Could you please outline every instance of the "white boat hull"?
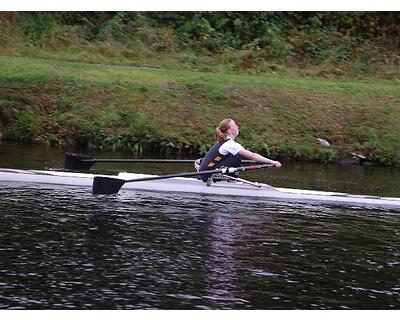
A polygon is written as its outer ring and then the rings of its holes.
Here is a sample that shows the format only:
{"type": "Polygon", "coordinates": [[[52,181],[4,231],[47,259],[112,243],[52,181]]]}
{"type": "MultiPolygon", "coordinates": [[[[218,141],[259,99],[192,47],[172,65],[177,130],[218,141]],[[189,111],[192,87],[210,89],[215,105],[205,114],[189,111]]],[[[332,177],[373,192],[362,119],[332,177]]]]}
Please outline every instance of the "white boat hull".
{"type": "MultiPolygon", "coordinates": [[[[333,192],[318,191],[282,188],[275,188],[265,184],[259,184],[259,187],[249,185],[239,182],[228,182],[222,181],[208,186],[200,180],[193,178],[172,178],[168,179],[126,183],[122,188],[121,192],[133,190],[139,190],[155,192],[167,192],[225,196],[236,197],[259,198],[277,201],[304,203],[318,203],[344,205],[377,208],[400,209],[400,198],[386,197],[380,197],[333,192]]],[[[94,175],[92,174],[52,171],[28,170],[0,169],[0,184],[5,184],[9,183],[49,185],[76,186],[92,188],[94,175]]],[[[152,176],[148,175],[131,173],[120,173],[116,178],[127,180],[152,176]]]]}

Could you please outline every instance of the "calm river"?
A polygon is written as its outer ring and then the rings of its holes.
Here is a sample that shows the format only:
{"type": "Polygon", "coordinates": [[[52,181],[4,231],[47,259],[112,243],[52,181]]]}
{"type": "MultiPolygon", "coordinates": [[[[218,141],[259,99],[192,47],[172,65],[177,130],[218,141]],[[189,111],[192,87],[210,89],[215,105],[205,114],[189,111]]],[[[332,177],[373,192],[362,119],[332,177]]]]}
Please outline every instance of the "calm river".
{"type": "MultiPolygon", "coordinates": [[[[88,189],[20,187],[0,184],[0,309],[400,309],[400,212],[319,205],[297,205],[255,200],[231,199],[138,192],[134,194],[114,196],[93,196],[88,189]]],[[[247,178],[279,186],[392,196],[400,197],[400,169],[291,163],[278,170],[265,170],[242,175],[247,178]]],[[[25,169],[62,168],[63,150],[30,145],[0,142],[0,167],[25,169]]],[[[139,172],[166,173],[192,170],[190,165],[99,165],[92,167],[96,171],[115,171],[119,168],[139,172]]],[[[129,157],[129,155],[89,152],[92,157],[129,157]]]]}

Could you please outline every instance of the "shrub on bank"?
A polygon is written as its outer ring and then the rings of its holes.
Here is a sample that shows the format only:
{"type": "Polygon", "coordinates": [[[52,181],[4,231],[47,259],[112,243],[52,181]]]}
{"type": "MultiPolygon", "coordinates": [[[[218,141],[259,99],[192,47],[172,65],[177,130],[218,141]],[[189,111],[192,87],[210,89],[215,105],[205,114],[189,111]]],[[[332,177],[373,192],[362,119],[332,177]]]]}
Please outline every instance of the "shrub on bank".
{"type": "Polygon", "coordinates": [[[257,73],[281,73],[333,77],[374,77],[398,79],[400,74],[399,30],[400,14],[393,12],[19,12],[15,13],[0,13],[0,40],[1,48],[0,53],[101,63],[183,68],[215,71],[257,73]]]}

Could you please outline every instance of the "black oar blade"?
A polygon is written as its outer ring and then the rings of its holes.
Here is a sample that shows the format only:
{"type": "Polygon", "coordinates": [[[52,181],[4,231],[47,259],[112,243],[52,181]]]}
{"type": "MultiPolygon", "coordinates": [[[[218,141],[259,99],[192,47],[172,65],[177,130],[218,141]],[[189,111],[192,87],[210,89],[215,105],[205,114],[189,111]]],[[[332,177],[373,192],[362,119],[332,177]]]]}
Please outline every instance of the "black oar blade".
{"type": "Polygon", "coordinates": [[[121,188],[125,183],[125,180],[120,179],[116,178],[107,177],[99,176],[95,176],[93,182],[93,188],[92,190],[93,194],[114,194],[118,193],[121,188]]]}
{"type": "Polygon", "coordinates": [[[89,157],[84,156],[73,153],[65,153],[64,164],[64,168],[70,170],[89,170],[95,161],[95,160],[89,157]],[[84,160],[86,161],[81,161],[84,160]],[[89,161],[92,160],[94,161],[89,161]]]}

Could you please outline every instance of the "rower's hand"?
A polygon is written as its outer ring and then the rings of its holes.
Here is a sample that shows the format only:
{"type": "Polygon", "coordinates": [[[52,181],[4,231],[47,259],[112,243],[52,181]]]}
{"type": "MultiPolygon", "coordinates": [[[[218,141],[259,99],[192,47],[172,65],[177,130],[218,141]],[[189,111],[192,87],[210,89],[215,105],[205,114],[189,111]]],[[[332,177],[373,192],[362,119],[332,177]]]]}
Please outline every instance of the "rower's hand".
{"type": "Polygon", "coordinates": [[[283,165],[278,161],[273,161],[272,164],[275,165],[276,168],[279,168],[283,165]]]}

